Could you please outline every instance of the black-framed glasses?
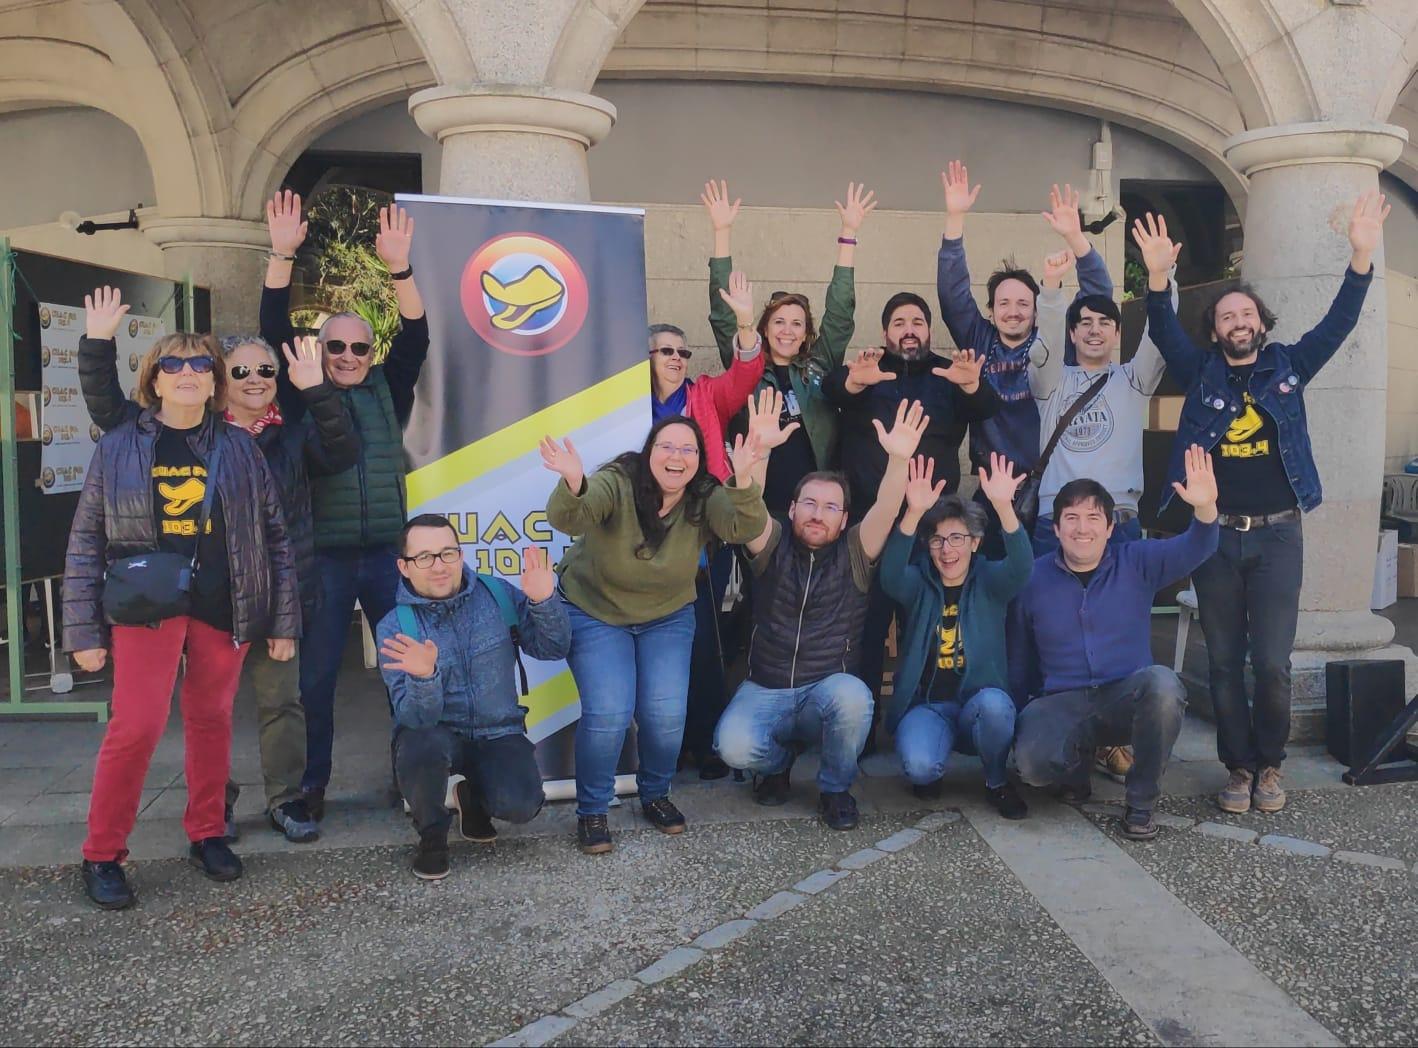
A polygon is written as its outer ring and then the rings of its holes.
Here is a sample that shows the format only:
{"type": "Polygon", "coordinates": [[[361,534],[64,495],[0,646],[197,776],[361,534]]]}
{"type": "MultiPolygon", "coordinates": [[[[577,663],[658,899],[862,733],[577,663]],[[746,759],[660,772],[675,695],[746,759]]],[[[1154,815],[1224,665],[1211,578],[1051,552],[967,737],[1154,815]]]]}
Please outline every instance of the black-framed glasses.
{"type": "Polygon", "coordinates": [[[233,380],[240,381],[247,379],[254,370],[255,374],[264,379],[272,379],[276,377],[277,369],[273,364],[265,363],[256,365],[254,369],[250,366],[242,364],[231,365],[230,375],[233,380]]]}
{"type": "Polygon", "coordinates": [[[672,347],[662,346],[653,351],[667,358],[677,355],[681,359],[687,361],[692,358],[692,351],[686,348],[682,348],[676,349],[672,347]]]}
{"type": "Polygon", "coordinates": [[[461,547],[449,547],[437,552],[425,551],[412,556],[401,556],[399,559],[405,562],[410,562],[420,569],[426,569],[431,567],[436,559],[448,564],[454,564],[462,558],[463,554],[461,547]]]}
{"type": "Polygon", "coordinates": [[[326,350],[332,355],[343,355],[347,350],[356,357],[363,357],[369,354],[372,348],[370,342],[348,342],[336,339],[328,339],[323,344],[326,350]]]}
{"type": "Polygon", "coordinates": [[[965,547],[972,537],[966,533],[952,533],[948,535],[932,535],[927,541],[928,548],[933,551],[939,551],[947,545],[957,549],[965,547]]]}
{"type": "Polygon", "coordinates": [[[165,355],[159,358],[158,365],[163,373],[170,375],[180,374],[184,367],[189,367],[194,374],[204,375],[212,372],[215,362],[211,356],[203,355],[186,357],[182,356],[165,355]]]}

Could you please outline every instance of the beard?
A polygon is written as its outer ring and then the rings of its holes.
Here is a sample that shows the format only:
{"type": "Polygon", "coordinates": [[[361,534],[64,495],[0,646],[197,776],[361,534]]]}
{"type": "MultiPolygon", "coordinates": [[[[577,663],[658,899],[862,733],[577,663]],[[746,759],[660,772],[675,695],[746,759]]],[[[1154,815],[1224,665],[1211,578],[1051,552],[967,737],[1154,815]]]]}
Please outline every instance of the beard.
{"type": "Polygon", "coordinates": [[[907,361],[918,361],[926,359],[931,353],[929,336],[918,343],[912,336],[904,340],[908,343],[905,347],[888,339],[885,343],[885,348],[893,354],[907,361]]]}
{"type": "Polygon", "coordinates": [[[1256,331],[1248,344],[1242,347],[1237,345],[1232,336],[1222,337],[1218,336],[1215,341],[1222,351],[1225,357],[1231,360],[1242,360],[1257,352],[1264,346],[1267,334],[1263,331],[1256,331]]]}

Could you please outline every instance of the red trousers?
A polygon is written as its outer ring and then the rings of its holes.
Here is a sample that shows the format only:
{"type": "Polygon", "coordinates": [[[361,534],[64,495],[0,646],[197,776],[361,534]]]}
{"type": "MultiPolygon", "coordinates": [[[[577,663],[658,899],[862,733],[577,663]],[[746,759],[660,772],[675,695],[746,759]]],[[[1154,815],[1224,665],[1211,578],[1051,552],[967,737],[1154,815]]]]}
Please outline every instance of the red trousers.
{"type": "Polygon", "coordinates": [[[180,703],[184,727],[185,771],[188,794],[183,826],[191,842],[225,834],[225,789],[230,767],[233,702],[248,645],[234,646],[232,635],[185,616],[164,621],[155,628],[113,625],[110,653],[114,677],[111,717],[98,755],[83,855],[89,861],[122,861],[127,855],[127,840],[137,819],[142,788],[154,753],[167,724],[181,654],[186,651],[187,658],[180,703]]]}

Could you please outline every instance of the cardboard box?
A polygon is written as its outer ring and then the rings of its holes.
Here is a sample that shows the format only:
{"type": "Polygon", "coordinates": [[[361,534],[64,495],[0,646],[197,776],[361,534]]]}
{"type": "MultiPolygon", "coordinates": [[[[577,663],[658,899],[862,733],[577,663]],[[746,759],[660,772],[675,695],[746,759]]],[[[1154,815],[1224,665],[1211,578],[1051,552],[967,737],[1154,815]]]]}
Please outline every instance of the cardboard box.
{"type": "Polygon", "coordinates": [[[1379,535],[1371,596],[1371,609],[1377,611],[1388,607],[1396,601],[1398,596],[1398,532],[1391,530],[1382,530],[1379,535]]]}
{"type": "Polygon", "coordinates": [[[1398,547],[1398,577],[1397,590],[1399,598],[1411,598],[1418,597],[1418,544],[1408,544],[1400,543],[1398,547]]]}

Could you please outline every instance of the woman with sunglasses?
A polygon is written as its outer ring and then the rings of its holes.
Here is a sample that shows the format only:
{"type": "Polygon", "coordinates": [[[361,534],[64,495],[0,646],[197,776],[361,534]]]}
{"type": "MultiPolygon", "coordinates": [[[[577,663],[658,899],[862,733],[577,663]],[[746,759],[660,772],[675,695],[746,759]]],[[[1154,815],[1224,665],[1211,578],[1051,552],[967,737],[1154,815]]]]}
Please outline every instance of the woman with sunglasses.
{"type": "Polygon", "coordinates": [[[89,468],[70,532],[64,584],[64,645],[84,672],[101,671],[112,652],[114,675],[111,717],[98,755],[81,873],[88,896],[99,906],[118,910],[136,901],[122,866],[151,758],[165,728],[180,661],[186,656],[181,697],[188,802],[184,818],[192,863],[216,881],[240,878],[243,866],[225,842],[224,796],[230,765],[232,706],[248,644],[263,639],[272,660],[293,659],[300,630],[300,606],[294,566],[276,485],[264,457],[247,433],[227,424],[219,411],[228,386],[217,343],[210,335],[176,334],[159,338],[140,363],[136,389],[139,411],[101,437],[89,468]],[[159,552],[196,559],[185,612],[139,625],[110,623],[105,612],[106,574],[116,561],[159,552]]]}
{"type": "MultiPolygon", "coordinates": [[[[290,378],[306,409],[300,420],[286,419],[276,402],[278,359],[274,350],[257,335],[235,335],[220,342],[228,375],[225,420],[248,431],[263,453],[277,482],[300,587],[303,623],[309,621],[315,603],[314,541],[309,478],[346,470],[357,459],[359,444],[349,414],[324,376],[314,339],[297,339],[295,349],[284,347],[290,378]]],[[[244,663],[243,678],[255,697],[266,810],[272,827],[297,844],[318,839],[318,825],[310,816],[300,788],[305,766],[306,728],[299,688],[299,661],[273,661],[259,645],[244,663]]],[[[81,388],[92,420],[105,431],[138,414],[138,406],[125,398],[118,376],[114,335],[127,309],[117,288],[101,287],[85,298],[86,333],[79,350],[81,388]]],[[[238,837],[233,812],[240,788],[228,782],[225,813],[229,843],[238,837]]]]}
{"type": "Polygon", "coordinates": [[[782,426],[799,423],[791,439],[771,456],[763,497],[771,513],[785,514],[799,479],[812,471],[836,468],[838,432],[836,410],[823,399],[820,387],[823,377],[841,366],[854,331],[855,295],[853,264],[859,228],[877,204],[873,191],[849,182],[845,203],[835,202],[841,218],[836,263],[826,294],[821,329],[815,326],[810,301],[800,293],[774,292],[755,324],[739,315],[725,295],[733,265],[730,248],[731,231],[742,201],[737,198],[730,203],[726,182],[707,182],[701,199],[711,220],[714,236],[713,256],[710,260],[710,322],[726,369],[732,360],[736,338],[757,333],[762,339],[767,358],[761,384],[783,394],[782,426]]]}
{"type": "Polygon", "coordinates": [[[1032,545],[1014,510],[1012,500],[1023,478],[1002,455],[992,454],[989,468],[980,469],[980,489],[1000,517],[1006,552],[1004,560],[990,560],[978,554],[988,521],[983,506],[955,495],[940,498],[947,480],[934,481],[934,459],[917,458],[909,466],[905,513],[886,543],[879,573],[883,591],[905,609],[895,687],[885,712],[905,773],[919,797],[938,798],[947,758],[952,750],[978,755],[984,767],[987,798],[1006,819],[1023,819],[1029,809],[1006,775],[1006,761],[1014,739],[1015,706],[1009,694],[1004,627],[1010,603],[1029,581],[1033,566],[1032,545]],[[913,557],[919,530],[927,557],[913,557]]]}
{"type": "Polygon", "coordinates": [[[579,847],[587,854],[602,854],[613,848],[606,815],[614,794],[615,768],[633,717],[638,729],[639,769],[637,775],[642,812],[651,825],[669,835],[684,832],[685,820],[668,796],[683,736],[695,619],[695,579],[701,553],[712,539],[740,544],[761,534],[768,520],[759,489],[751,476],[757,445],[740,437],[730,457],[735,476],[722,486],[707,469],[703,433],[693,420],[671,416],[654,424],[640,452],[625,453],[587,477],[575,446],[545,437],[540,447],[544,465],[561,476],[547,504],[548,523],[577,540],[557,565],[573,636],[568,661],[582,702],[575,740],[579,847]]]}

